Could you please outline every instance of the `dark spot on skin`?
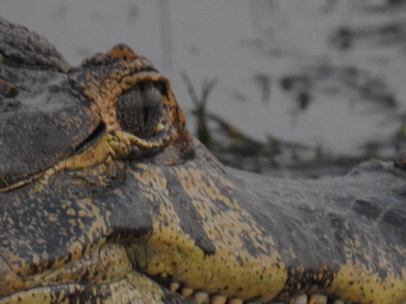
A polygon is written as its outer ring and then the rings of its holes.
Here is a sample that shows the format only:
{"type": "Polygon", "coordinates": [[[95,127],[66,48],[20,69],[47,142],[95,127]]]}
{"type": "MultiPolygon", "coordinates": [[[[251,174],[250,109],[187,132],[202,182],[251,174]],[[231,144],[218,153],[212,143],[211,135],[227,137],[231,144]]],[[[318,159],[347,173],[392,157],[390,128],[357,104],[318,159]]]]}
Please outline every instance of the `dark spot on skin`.
{"type": "Polygon", "coordinates": [[[369,219],[370,219],[374,220],[378,218],[382,211],[378,204],[374,202],[371,200],[363,200],[359,199],[354,202],[352,209],[352,210],[358,214],[369,219]]]}
{"type": "Polygon", "coordinates": [[[384,222],[395,227],[402,227],[406,228],[406,212],[402,212],[402,210],[390,210],[384,215],[383,220],[384,222]]]}
{"type": "Polygon", "coordinates": [[[69,252],[67,255],[66,263],[70,262],[71,261],[73,256],[72,253],[69,252]]]}
{"type": "Polygon", "coordinates": [[[196,156],[195,150],[190,148],[188,148],[180,150],[180,154],[181,152],[180,158],[184,161],[190,160],[195,158],[196,156]]]}

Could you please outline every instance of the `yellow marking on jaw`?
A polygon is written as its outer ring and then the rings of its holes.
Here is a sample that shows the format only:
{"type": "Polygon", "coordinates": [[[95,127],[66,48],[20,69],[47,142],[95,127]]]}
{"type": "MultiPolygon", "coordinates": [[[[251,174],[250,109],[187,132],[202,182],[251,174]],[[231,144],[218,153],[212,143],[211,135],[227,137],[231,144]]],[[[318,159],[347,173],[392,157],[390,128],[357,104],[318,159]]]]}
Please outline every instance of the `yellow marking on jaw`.
{"type": "MultiPolygon", "coordinates": [[[[169,199],[169,194],[166,185],[167,181],[161,173],[161,169],[154,167],[143,173],[134,173],[134,177],[142,184],[146,186],[142,193],[148,200],[160,202],[160,211],[153,220],[153,231],[152,235],[148,237],[146,241],[138,244],[134,244],[133,250],[138,267],[143,268],[148,274],[153,275],[165,273],[182,279],[186,267],[191,264],[196,266],[196,275],[200,276],[199,281],[204,282],[211,278],[209,266],[206,270],[203,260],[205,255],[199,248],[194,245],[194,241],[180,229],[179,223],[179,219],[169,199]],[[148,186],[152,183],[152,187],[148,186]]],[[[140,163],[139,167],[144,167],[140,163]]],[[[190,272],[194,271],[190,269],[190,272]]]]}
{"type": "Polygon", "coordinates": [[[401,301],[406,299],[406,286],[405,282],[406,274],[406,270],[403,270],[402,277],[396,277],[392,274],[388,274],[385,280],[380,279],[376,274],[370,273],[361,266],[363,265],[353,265],[348,263],[342,266],[341,266],[336,276],[328,290],[329,293],[333,293],[340,298],[346,303],[374,303],[378,304],[385,303],[401,303],[401,301]]]}
{"type": "Polygon", "coordinates": [[[268,301],[277,295],[283,288],[287,277],[285,266],[276,252],[269,252],[269,248],[274,243],[272,239],[263,237],[259,228],[250,220],[250,216],[234,202],[221,197],[219,187],[224,185],[217,185],[206,196],[197,194],[190,189],[186,191],[187,185],[193,185],[194,190],[206,191],[206,185],[199,184],[200,175],[195,172],[189,172],[184,169],[174,168],[187,194],[191,196],[193,204],[199,212],[203,219],[204,230],[216,247],[216,252],[212,255],[207,255],[196,245],[194,240],[180,228],[180,220],[170,200],[167,185],[167,179],[160,168],[147,166],[141,164],[137,166],[144,169],[144,173],[134,172],[134,177],[146,187],[141,191],[147,200],[159,202],[159,210],[153,219],[153,233],[143,242],[135,244],[133,248],[138,266],[149,275],[158,275],[164,273],[170,275],[176,280],[195,290],[202,290],[211,294],[219,294],[247,299],[258,296],[262,296],[261,301],[268,301]],[[258,252],[257,256],[251,256],[239,235],[240,231],[246,231],[258,252]],[[225,213],[220,211],[214,203],[216,199],[229,207],[229,211],[225,213]]]}
{"type": "MultiPolygon", "coordinates": [[[[135,173],[134,177],[146,186],[141,192],[145,194],[146,199],[159,203],[159,215],[155,217],[153,222],[154,232],[143,244],[136,245],[138,253],[136,260],[142,262],[138,265],[149,274],[154,275],[165,273],[173,276],[175,280],[194,290],[202,290],[210,294],[219,293],[228,297],[233,296],[245,299],[259,295],[264,295],[258,301],[265,302],[275,297],[284,286],[287,277],[284,263],[275,261],[279,258],[273,251],[263,255],[251,256],[239,237],[240,232],[245,231],[250,235],[253,242],[260,241],[255,247],[266,251],[274,245],[272,238],[264,238],[259,228],[250,220],[250,216],[240,209],[237,203],[224,195],[220,189],[228,188],[233,191],[233,186],[226,180],[220,179],[212,172],[205,170],[204,172],[196,168],[173,168],[188,195],[193,198],[192,203],[202,216],[205,231],[216,247],[216,254],[205,256],[190,237],[179,226],[180,219],[168,200],[167,179],[159,168],[140,164],[139,166],[145,173],[135,173]],[[224,212],[216,208],[215,202],[221,202],[230,209],[224,212]],[[235,262],[236,254],[245,262],[241,265],[235,262]],[[242,286],[248,290],[239,291],[238,286],[242,286]],[[224,286],[228,286],[228,290],[219,290],[224,286]]],[[[330,287],[323,291],[339,297],[348,303],[398,304],[406,298],[405,271],[397,278],[389,275],[384,281],[373,274],[368,275],[368,270],[359,265],[346,264],[335,274],[330,287]]],[[[361,242],[355,238],[353,247],[361,246],[361,242]]],[[[348,259],[355,256],[349,253],[348,259]]],[[[321,280],[321,273],[316,276],[321,280]]],[[[378,263],[386,263],[383,259],[378,263]]]]}
{"type": "Polygon", "coordinates": [[[234,188],[229,182],[223,179],[213,178],[209,172],[196,169],[188,169],[181,168],[177,170],[179,179],[185,191],[192,199],[192,203],[196,208],[202,218],[205,231],[216,247],[215,255],[206,257],[205,262],[211,264],[210,268],[217,270],[214,276],[214,280],[208,284],[214,289],[218,286],[228,286],[227,292],[220,292],[227,296],[236,296],[245,299],[262,295],[261,301],[265,302],[276,296],[283,287],[287,277],[285,266],[276,250],[271,250],[275,243],[271,237],[266,237],[260,227],[254,222],[246,211],[240,208],[236,202],[222,194],[220,188],[234,188]],[[255,257],[248,251],[241,235],[242,231],[247,235],[243,237],[249,237],[257,253],[255,257]],[[225,212],[217,204],[223,204],[229,208],[225,212]],[[242,266],[238,263],[237,259],[243,260],[242,266]],[[244,287],[244,291],[239,291],[238,287],[244,287]]]}
{"type": "MultiPolygon", "coordinates": [[[[347,262],[339,268],[328,290],[329,293],[333,293],[340,298],[346,303],[364,303],[387,304],[401,303],[401,300],[406,300],[406,286],[405,282],[406,274],[406,269],[402,264],[399,269],[394,269],[394,267],[388,259],[388,253],[377,246],[366,241],[362,242],[356,234],[351,239],[342,244],[347,262]],[[383,269],[386,271],[386,276],[383,280],[376,272],[374,268],[383,269]],[[361,251],[363,263],[357,260],[361,251]],[[396,275],[397,271],[401,273],[396,275]]],[[[406,253],[403,248],[395,247],[392,249],[398,251],[400,257],[406,253]]],[[[346,229],[350,230],[347,225],[346,229]]]]}

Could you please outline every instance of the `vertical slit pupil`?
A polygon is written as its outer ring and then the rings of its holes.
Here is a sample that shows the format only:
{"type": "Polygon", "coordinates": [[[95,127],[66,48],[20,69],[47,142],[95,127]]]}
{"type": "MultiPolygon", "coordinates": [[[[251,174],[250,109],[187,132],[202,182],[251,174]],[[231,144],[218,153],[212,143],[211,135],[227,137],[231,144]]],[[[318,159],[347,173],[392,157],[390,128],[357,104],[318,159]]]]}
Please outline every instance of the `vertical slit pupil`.
{"type": "Polygon", "coordinates": [[[144,124],[145,126],[148,125],[149,109],[148,107],[144,107],[143,112],[144,110],[143,114],[144,118],[144,124]]]}

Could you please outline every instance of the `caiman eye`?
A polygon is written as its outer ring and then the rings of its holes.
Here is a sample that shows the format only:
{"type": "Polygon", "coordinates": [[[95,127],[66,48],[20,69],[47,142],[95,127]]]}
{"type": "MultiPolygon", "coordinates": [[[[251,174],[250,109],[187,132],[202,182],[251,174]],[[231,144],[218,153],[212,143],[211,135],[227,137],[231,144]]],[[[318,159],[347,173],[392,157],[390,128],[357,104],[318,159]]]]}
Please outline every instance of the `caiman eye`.
{"type": "Polygon", "coordinates": [[[156,131],[158,124],[160,123],[163,111],[162,96],[160,89],[159,91],[160,84],[154,84],[151,82],[143,82],[119,96],[116,108],[117,117],[121,126],[125,131],[129,132],[138,137],[145,138],[152,136],[156,131]]]}

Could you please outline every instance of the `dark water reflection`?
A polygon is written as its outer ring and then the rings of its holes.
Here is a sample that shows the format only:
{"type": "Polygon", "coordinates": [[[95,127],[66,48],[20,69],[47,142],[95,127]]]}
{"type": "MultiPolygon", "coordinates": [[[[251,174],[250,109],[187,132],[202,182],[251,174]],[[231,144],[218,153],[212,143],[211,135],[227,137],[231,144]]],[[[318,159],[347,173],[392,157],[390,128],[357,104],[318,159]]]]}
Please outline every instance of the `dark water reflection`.
{"type": "Polygon", "coordinates": [[[191,114],[195,106],[188,95],[186,84],[179,75],[183,71],[188,75],[199,96],[204,79],[218,79],[205,105],[206,120],[212,141],[212,147],[221,159],[244,168],[269,173],[300,175],[304,174],[319,175],[346,171],[349,165],[371,156],[392,158],[406,143],[406,8],[405,1],[385,0],[344,1],[330,0],[238,0],[209,1],[189,0],[145,0],[141,1],[75,0],[1,0],[0,13],[11,21],[23,24],[39,32],[51,40],[70,62],[77,65],[87,56],[108,50],[114,44],[124,42],[140,53],[148,57],[171,79],[176,96],[189,118],[189,127],[195,133],[195,117],[191,114]]]}

